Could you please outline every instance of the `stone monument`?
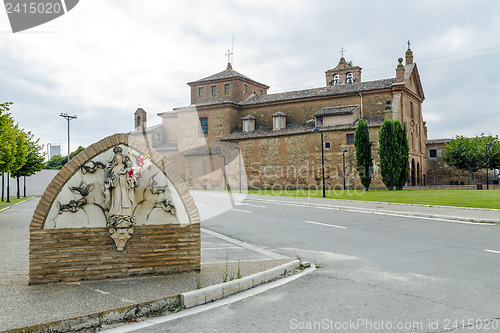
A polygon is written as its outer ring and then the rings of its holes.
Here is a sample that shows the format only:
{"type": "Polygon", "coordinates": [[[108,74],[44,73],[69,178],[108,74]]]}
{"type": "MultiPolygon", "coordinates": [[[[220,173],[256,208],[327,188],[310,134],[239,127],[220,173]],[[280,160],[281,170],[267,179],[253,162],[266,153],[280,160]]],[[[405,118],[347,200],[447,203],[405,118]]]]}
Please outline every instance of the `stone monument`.
{"type": "Polygon", "coordinates": [[[125,134],[115,134],[88,147],[63,167],[48,186],[35,211],[30,228],[30,284],[53,282],[70,282],[191,271],[200,269],[200,220],[198,211],[186,186],[176,172],[162,156],[143,142],[125,134]]]}

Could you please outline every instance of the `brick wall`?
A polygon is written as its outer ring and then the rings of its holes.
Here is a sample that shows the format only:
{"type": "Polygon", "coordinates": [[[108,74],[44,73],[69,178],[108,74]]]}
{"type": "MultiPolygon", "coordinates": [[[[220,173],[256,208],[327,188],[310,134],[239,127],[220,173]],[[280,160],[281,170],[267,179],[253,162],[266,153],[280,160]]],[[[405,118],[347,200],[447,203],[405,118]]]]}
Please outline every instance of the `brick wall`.
{"type": "Polygon", "coordinates": [[[201,254],[199,214],[195,204],[185,184],[171,166],[155,151],[139,140],[124,134],[115,134],[88,147],[63,167],[50,183],[40,200],[32,218],[30,229],[29,284],[53,282],[71,282],[83,280],[94,280],[156,274],[163,274],[196,270],[200,270],[201,254]],[[149,152],[152,162],[166,174],[180,196],[189,218],[189,225],[171,224],[134,226],[134,232],[122,252],[118,252],[107,228],[106,227],[92,228],[44,229],[47,216],[59,192],[79,169],[81,165],[94,157],[119,144],[124,144],[141,152],[149,152]]]}

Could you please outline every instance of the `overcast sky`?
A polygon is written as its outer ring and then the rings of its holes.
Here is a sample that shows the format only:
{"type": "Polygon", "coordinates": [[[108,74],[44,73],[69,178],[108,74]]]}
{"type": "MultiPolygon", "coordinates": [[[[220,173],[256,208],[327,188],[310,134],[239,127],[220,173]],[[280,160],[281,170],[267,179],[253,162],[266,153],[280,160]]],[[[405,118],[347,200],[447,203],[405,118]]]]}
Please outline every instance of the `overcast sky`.
{"type": "Polygon", "coordinates": [[[50,22],[23,32],[12,34],[5,10],[0,15],[0,101],[14,101],[12,113],[21,126],[33,132],[44,143],[62,143],[66,153],[67,123],[59,113],[77,114],[79,118],[71,121],[71,151],[79,145],[86,146],[108,135],[133,130],[133,112],[140,106],[148,112],[148,125],[160,124],[160,118],[155,114],[189,104],[189,90],[186,83],[224,70],[227,63],[226,53],[234,36],[233,69],[271,87],[268,93],[325,86],[324,71],[335,67],[339,61],[341,45],[346,51],[345,58],[363,68],[362,81],[394,77],[398,58],[403,57],[409,39],[419,71],[426,99],[423,105],[423,115],[428,127],[428,139],[461,135],[500,134],[500,1],[435,1],[313,1],[237,1],[83,0],[70,12],[50,22]]]}

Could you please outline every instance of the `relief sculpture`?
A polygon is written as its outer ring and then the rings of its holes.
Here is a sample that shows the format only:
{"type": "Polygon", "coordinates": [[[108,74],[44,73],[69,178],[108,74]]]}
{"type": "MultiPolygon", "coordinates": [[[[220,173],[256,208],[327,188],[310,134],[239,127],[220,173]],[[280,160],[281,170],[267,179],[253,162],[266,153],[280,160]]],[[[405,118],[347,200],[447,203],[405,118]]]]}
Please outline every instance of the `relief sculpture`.
{"type": "Polygon", "coordinates": [[[56,199],[59,204],[49,212],[48,221],[45,225],[45,229],[66,228],[97,227],[107,227],[118,251],[123,251],[127,242],[132,236],[135,228],[141,225],[152,224],[188,224],[189,220],[178,194],[167,177],[156,165],[152,164],[148,154],[141,154],[123,145],[118,145],[82,164],[78,172],[68,181],[67,185],[58,195],[56,199]]]}

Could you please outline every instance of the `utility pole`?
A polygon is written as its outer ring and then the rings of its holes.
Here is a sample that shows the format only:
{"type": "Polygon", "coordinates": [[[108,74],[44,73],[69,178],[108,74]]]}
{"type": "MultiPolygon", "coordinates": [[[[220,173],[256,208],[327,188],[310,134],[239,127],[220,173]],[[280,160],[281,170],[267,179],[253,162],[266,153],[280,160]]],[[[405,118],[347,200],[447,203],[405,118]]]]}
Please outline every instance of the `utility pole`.
{"type": "Polygon", "coordinates": [[[69,115],[65,113],[61,113],[60,116],[66,119],[68,123],[68,155],[67,162],[69,162],[70,158],[70,120],[76,119],[77,117],[77,115],[69,115]]]}

